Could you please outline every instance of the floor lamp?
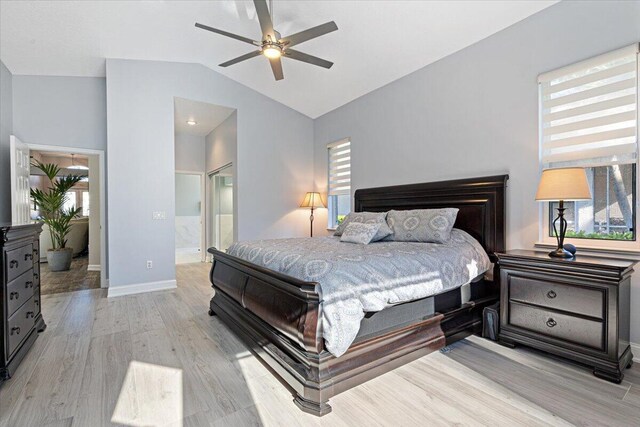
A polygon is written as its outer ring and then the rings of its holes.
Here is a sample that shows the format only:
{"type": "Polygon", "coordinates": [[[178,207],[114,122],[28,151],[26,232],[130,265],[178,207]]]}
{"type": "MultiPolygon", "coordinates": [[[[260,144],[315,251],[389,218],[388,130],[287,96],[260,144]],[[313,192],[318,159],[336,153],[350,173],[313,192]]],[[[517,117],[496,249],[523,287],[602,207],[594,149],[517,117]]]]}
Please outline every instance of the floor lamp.
{"type": "Polygon", "coordinates": [[[307,192],[303,201],[299,207],[306,208],[311,208],[310,221],[310,237],[314,236],[313,235],[313,227],[314,213],[314,209],[318,208],[322,208],[326,207],[320,195],[320,193],[316,192],[307,192]]]}

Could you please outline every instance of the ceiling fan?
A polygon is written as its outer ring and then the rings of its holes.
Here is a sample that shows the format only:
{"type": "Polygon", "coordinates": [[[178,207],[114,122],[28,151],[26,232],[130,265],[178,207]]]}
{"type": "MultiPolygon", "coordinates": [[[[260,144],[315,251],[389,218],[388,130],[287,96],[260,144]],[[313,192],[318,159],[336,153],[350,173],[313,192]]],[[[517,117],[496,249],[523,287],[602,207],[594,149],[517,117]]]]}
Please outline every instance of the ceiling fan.
{"type": "Polygon", "coordinates": [[[291,47],[334,31],[338,29],[337,25],[333,21],[284,37],[274,30],[272,18],[266,0],[253,0],[262,32],[262,41],[257,41],[235,34],[198,23],[194,24],[196,27],[242,41],[260,48],[259,50],[251,52],[220,64],[221,67],[227,67],[260,55],[263,55],[268,58],[276,81],[284,79],[281,57],[293,59],[329,69],[334,63],[296,50],[291,49],[291,47]]]}

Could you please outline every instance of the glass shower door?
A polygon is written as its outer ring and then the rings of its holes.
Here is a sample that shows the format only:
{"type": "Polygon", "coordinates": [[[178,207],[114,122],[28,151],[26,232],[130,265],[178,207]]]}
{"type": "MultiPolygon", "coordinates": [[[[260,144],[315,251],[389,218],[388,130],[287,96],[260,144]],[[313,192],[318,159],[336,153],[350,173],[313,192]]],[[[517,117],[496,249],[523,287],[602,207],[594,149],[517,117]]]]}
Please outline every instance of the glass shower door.
{"type": "Polygon", "coordinates": [[[231,164],[217,171],[209,176],[210,199],[209,220],[209,245],[223,251],[227,249],[233,242],[233,178],[231,164]]]}

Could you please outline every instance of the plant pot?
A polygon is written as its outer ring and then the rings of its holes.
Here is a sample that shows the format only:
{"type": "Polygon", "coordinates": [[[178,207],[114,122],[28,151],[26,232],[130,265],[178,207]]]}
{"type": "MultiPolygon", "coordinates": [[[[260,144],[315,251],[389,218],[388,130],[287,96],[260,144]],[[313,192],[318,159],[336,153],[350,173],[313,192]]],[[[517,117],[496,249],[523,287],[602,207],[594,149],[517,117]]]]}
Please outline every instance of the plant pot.
{"type": "Polygon", "coordinates": [[[72,248],[64,248],[62,249],[53,250],[49,249],[47,252],[47,259],[50,271],[66,271],[70,269],[72,258],[73,252],[72,248]]]}

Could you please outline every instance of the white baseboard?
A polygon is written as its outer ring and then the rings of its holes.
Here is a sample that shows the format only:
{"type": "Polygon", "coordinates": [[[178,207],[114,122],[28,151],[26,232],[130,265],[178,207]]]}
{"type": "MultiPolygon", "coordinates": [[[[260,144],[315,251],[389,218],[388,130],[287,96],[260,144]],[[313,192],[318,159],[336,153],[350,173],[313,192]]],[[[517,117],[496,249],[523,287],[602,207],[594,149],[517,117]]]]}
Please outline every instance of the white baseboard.
{"type": "Polygon", "coordinates": [[[116,286],[110,286],[108,289],[108,298],[115,297],[150,292],[163,290],[174,289],[178,286],[176,280],[165,280],[167,281],[148,282],[144,283],[116,286]]]}
{"type": "Polygon", "coordinates": [[[630,345],[632,353],[634,355],[633,359],[635,363],[636,362],[640,363],[640,344],[635,343],[631,342],[630,345]]]}
{"type": "Polygon", "coordinates": [[[89,264],[87,267],[87,271],[101,271],[101,265],[97,264],[98,265],[93,265],[89,264]]]}

